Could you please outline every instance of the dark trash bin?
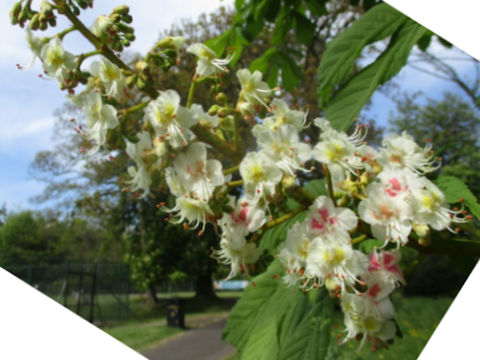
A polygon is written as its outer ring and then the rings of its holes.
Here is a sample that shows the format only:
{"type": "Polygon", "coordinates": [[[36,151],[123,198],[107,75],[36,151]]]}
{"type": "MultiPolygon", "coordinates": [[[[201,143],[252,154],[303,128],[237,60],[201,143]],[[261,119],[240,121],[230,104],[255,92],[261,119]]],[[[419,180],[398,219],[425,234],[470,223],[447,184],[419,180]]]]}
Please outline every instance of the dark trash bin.
{"type": "Polygon", "coordinates": [[[185,327],[184,314],[184,299],[176,297],[166,299],[167,323],[168,327],[172,327],[183,328],[185,327]]]}

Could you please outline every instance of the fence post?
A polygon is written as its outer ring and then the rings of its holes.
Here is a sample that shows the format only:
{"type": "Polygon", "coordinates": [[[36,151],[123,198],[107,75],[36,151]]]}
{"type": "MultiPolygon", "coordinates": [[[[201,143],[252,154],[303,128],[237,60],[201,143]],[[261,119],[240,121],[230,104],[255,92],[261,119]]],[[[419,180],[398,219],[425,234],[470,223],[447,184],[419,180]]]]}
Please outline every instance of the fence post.
{"type": "Polygon", "coordinates": [[[65,265],[65,279],[64,298],[64,306],[68,308],[68,300],[69,282],[69,265],[67,262],[65,265]]]}
{"type": "Polygon", "coordinates": [[[32,281],[32,264],[29,264],[28,267],[28,284],[32,286],[33,286],[32,281]]]}
{"type": "Polygon", "coordinates": [[[93,325],[94,317],[94,302],[96,291],[97,268],[97,264],[95,262],[93,266],[92,281],[90,299],[90,307],[89,320],[93,325]]]}

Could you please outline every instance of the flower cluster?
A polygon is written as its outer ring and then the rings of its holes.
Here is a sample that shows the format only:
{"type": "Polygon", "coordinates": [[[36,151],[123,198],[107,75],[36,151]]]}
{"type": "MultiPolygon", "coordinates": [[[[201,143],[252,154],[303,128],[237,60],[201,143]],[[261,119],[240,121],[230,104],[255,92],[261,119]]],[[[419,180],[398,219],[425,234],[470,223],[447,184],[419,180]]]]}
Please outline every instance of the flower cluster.
{"type": "MultiPolygon", "coordinates": [[[[171,207],[159,204],[173,223],[183,223],[185,229],[200,229],[199,236],[210,223],[220,236],[219,246],[211,256],[230,267],[228,278],[251,273],[257,260],[264,255],[258,246],[258,239],[265,230],[291,218],[286,212],[288,200],[298,200],[299,210],[304,212],[304,220],[292,223],[274,254],[285,267],[284,282],[303,291],[324,287],[339,301],[344,317],[346,340],[360,336],[363,341],[384,342],[392,339],[397,330],[394,318],[395,312],[389,296],[405,280],[400,269],[401,250],[413,237],[427,238],[430,231],[454,230],[451,223],[467,221],[462,210],[450,210],[440,189],[425,176],[439,167],[429,143],[423,149],[406,133],[386,137],[379,149],[366,145],[366,129],[358,124],[351,135],[335,129],[325,118],[315,118],[312,123],[321,131],[317,142],[305,136],[307,112],[289,107],[286,100],[275,98],[276,90],[263,81],[261,72],[240,69],[235,74],[241,87],[235,104],[222,93],[216,94],[217,103],[205,112],[202,105],[193,103],[194,88],[199,81],[216,81],[230,73],[228,66],[234,55],[221,59],[205,44],[193,43],[185,50],[199,58],[186,105],[174,89],[160,90],[150,87],[150,60],[170,67],[185,39],[170,37],[157,43],[155,50],[131,70],[116,57],[93,62],[88,70],[80,69],[86,54],[75,56],[62,48],[62,37],[38,39],[28,32],[28,41],[35,56],[41,60],[46,74],[58,80],[61,87],[70,90],[70,100],[83,110],[87,122],[86,137],[91,143],[90,154],[110,148],[109,133],[116,131],[121,143],[115,150],[123,149],[130,159],[125,185],[138,196],[146,196],[162,186],[173,196],[171,207]],[[323,169],[326,180],[320,195],[309,194],[301,187],[314,169],[323,169]],[[242,120],[251,129],[253,146],[242,148],[239,129],[242,120]],[[356,244],[368,238],[379,240],[380,245],[366,254],[356,244]],[[135,127],[127,122],[129,113],[136,113],[135,127]],[[79,82],[84,84],[84,90],[75,95],[73,90],[79,82]],[[294,198],[300,192],[301,199],[294,198]]],[[[88,56],[105,55],[105,47],[112,41],[119,42],[115,48],[127,46],[134,34],[121,24],[131,21],[127,9],[121,7],[108,16],[99,17],[90,30],[103,45],[88,56]]]]}

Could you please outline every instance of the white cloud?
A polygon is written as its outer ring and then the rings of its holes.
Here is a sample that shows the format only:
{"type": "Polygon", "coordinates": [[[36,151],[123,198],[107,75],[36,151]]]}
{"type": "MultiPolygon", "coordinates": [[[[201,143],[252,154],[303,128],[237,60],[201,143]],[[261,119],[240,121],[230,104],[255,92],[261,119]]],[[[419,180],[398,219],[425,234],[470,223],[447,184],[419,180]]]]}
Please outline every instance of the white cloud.
{"type": "Polygon", "coordinates": [[[34,152],[47,149],[51,147],[51,134],[55,120],[55,117],[44,117],[46,118],[33,119],[8,123],[6,122],[0,122],[0,131],[1,135],[0,140],[0,154],[11,153],[17,152],[20,147],[24,151],[33,150],[34,152]]]}

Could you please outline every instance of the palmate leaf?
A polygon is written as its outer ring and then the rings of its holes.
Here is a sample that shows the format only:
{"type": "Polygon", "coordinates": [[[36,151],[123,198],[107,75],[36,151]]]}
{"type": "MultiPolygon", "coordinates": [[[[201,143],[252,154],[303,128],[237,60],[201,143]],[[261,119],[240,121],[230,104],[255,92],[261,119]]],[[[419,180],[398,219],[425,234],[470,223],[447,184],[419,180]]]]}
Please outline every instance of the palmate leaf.
{"type": "Polygon", "coordinates": [[[318,295],[318,298],[307,314],[303,317],[303,321],[291,328],[289,335],[282,344],[279,353],[278,360],[300,360],[325,359],[331,342],[331,330],[333,319],[333,302],[329,297],[326,291],[322,290],[318,295]]]}
{"type": "Polygon", "coordinates": [[[327,191],[325,181],[325,179],[317,179],[310,181],[304,186],[304,190],[317,197],[321,195],[327,195],[327,191]]]}
{"type": "Polygon", "coordinates": [[[383,39],[391,35],[407,21],[407,17],[390,6],[386,4],[381,4],[374,7],[353,23],[353,25],[328,44],[318,70],[318,93],[322,101],[327,101],[334,86],[338,85],[348,78],[354,69],[355,63],[361,52],[367,45],[383,39]]]}
{"type": "Polygon", "coordinates": [[[460,198],[463,198],[465,204],[472,214],[478,219],[480,219],[480,205],[477,199],[463,182],[463,181],[456,177],[452,176],[439,176],[435,182],[435,183],[445,195],[447,203],[458,203],[460,198]]]}
{"type": "Polygon", "coordinates": [[[379,57],[375,62],[363,69],[346,83],[331,99],[325,111],[325,117],[330,120],[333,127],[341,131],[346,131],[349,127],[378,86],[383,84],[397,74],[406,63],[409,55],[412,48],[425,33],[427,30],[420,25],[411,20],[407,20],[401,27],[392,37],[388,47],[379,57]]]}
{"type": "Polygon", "coordinates": [[[230,314],[224,334],[224,339],[235,345],[241,355],[241,359],[256,360],[285,359],[308,359],[322,359],[328,348],[330,336],[330,325],[333,313],[333,303],[326,291],[320,290],[311,293],[312,296],[287,288],[281,279],[273,279],[274,275],[281,273],[283,269],[278,261],[274,261],[265,272],[254,279],[256,286],[249,286],[230,314]],[[297,352],[298,342],[302,348],[297,352]]]}

